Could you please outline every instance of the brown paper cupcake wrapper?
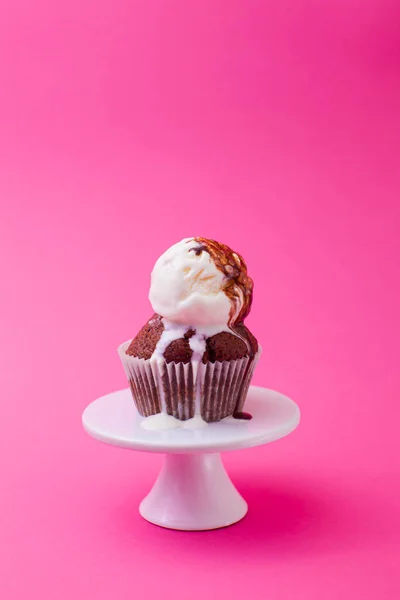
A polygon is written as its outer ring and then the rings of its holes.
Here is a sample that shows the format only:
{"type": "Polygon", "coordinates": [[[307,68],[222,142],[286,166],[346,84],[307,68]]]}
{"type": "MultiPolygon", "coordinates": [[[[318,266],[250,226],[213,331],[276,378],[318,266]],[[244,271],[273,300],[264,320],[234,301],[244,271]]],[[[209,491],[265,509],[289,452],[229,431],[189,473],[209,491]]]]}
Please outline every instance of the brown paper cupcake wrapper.
{"type": "Polygon", "coordinates": [[[130,356],[125,353],[131,341],[124,343],[117,349],[128,379],[135,404],[139,413],[144,417],[163,412],[173,416],[180,420],[186,420],[200,414],[206,422],[217,421],[243,409],[252,376],[261,353],[260,348],[253,359],[245,358],[235,360],[203,364],[184,363],[167,363],[163,360],[152,361],[130,356]]]}

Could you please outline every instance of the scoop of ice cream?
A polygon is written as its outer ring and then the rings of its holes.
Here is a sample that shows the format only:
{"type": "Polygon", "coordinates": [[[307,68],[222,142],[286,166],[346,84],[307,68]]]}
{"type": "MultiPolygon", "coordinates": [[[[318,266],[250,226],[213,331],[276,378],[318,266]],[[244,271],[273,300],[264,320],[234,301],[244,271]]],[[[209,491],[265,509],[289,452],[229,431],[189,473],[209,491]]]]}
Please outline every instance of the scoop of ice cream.
{"type": "Polygon", "coordinates": [[[186,238],[168,249],[157,261],[152,272],[149,298],[154,311],[170,321],[187,325],[206,325],[227,323],[229,318],[230,302],[223,290],[224,284],[224,274],[218,270],[210,255],[202,250],[194,238],[186,238]]]}
{"type": "Polygon", "coordinates": [[[249,312],[252,296],[253,282],[247,275],[246,265],[241,257],[227,246],[205,238],[187,238],[169,248],[157,261],[152,272],[149,298],[154,311],[170,321],[184,325],[196,326],[229,325],[242,321],[249,312]]]}

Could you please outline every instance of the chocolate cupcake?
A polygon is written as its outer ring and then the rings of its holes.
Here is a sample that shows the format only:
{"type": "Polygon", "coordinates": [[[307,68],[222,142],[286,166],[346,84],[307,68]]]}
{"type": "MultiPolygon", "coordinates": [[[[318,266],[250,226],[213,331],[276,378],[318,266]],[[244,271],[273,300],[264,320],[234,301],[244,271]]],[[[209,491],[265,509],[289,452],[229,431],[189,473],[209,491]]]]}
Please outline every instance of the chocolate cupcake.
{"type": "Polygon", "coordinates": [[[243,323],[250,310],[254,283],[247,274],[246,265],[242,257],[227,246],[211,240],[197,237],[185,239],[171,247],[158,259],[152,272],[149,298],[155,312],[134,339],[119,346],[119,353],[129,381],[134,401],[140,414],[148,418],[143,421],[144,428],[200,427],[231,415],[237,418],[252,418],[242,412],[251,378],[260,353],[258,342],[243,323]]]}

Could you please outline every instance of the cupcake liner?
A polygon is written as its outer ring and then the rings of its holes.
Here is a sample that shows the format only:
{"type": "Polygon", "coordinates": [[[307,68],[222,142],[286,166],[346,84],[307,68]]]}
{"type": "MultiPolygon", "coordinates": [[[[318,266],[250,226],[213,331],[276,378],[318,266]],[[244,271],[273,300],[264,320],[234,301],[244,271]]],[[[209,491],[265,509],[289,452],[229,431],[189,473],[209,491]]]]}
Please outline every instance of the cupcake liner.
{"type": "Polygon", "coordinates": [[[129,340],[118,347],[118,352],[130,385],[133,398],[138,411],[143,416],[148,416],[163,412],[183,421],[200,414],[206,422],[217,421],[243,408],[252,376],[261,352],[260,348],[253,359],[247,357],[235,360],[211,363],[168,363],[164,360],[147,360],[127,355],[126,351],[130,344],[129,340]]]}

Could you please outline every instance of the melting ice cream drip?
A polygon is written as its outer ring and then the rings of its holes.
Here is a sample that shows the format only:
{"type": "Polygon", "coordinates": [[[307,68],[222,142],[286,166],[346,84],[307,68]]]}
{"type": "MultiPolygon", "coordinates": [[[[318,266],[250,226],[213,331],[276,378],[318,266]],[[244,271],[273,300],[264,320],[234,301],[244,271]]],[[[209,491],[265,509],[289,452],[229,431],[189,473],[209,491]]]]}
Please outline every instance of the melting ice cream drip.
{"type": "Polygon", "coordinates": [[[170,344],[174,341],[184,337],[185,333],[191,328],[188,326],[173,322],[163,318],[162,320],[164,327],[162,334],[156,346],[152,355],[151,360],[153,361],[157,359],[163,359],[165,351],[170,344]]]}
{"type": "MultiPolygon", "coordinates": [[[[202,360],[206,347],[206,339],[224,331],[230,332],[230,328],[226,325],[209,325],[195,328],[193,335],[188,340],[189,346],[193,353],[191,359],[191,363],[193,371],[193,379],[195,394],[195,414],[193,419],[189,419],[186,423],[187,427],[200,427],[206,424],[201,417],[201,379],[199,374],[202,364],[202,360]]],[[[194,328],[189,325],[183,325],[172,322],[167,319],[162,318],[164,329],[154,351],[150,361],[153,362],[164,363],[164,353],[167,348],[173,341],[183,338],[188,331],[194,328]]],[[[165,402],[162,395],[163,386],[161,381],[157,381],[161,396],[162,413],[166,413],[166,409],[165,402]]],[[[160,369],[157,369],[158,374],[160,369]]]]}

